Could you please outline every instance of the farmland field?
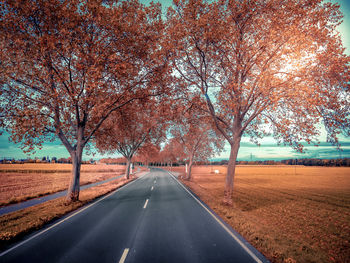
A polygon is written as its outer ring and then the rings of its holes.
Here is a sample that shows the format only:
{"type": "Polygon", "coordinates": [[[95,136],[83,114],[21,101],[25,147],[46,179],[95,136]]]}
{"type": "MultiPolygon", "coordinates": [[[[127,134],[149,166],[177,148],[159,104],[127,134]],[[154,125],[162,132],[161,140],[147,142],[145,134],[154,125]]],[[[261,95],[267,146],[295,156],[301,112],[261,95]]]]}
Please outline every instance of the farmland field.
{"type": "MultiPolygon", "coordinates": [[[[350,262],[350,167],[315,167],[293,166],[237,166],[234,190],[234,207],[228,207],[222,204],[226,167],[199,166],[193,168],[193,178],[191,182],[185,182],[194,192],[228,223],[273,262],[350,262]],[[215,174],[215,170],[219,170],[219,174],[215,174]]],[[[184,167],[173,168],[173,171],[184,172],[184,167]]]]}
{"type": "MultiPolygon", "coordinates": [[[[70,180],[72,164],[44,164],[0,164],[0,205],[4,205],[17,202],[67,189],[70,180]]],[[[82,185],[104,180],[120,175],[124,173],[125,166],[121,165],[82,165],[80,183],[82,185]]]]}

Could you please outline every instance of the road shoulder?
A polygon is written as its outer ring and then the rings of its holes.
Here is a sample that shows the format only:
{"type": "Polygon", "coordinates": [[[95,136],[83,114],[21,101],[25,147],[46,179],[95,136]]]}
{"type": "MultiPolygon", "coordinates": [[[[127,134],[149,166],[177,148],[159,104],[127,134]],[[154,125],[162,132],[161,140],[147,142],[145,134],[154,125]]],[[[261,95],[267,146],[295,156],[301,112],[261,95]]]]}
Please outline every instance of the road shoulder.
{"type": "Polygon", "coordinates": [[[128,180],[122,178],[89,188],[81,191],[80,194],[79,201],[68,205],[65,202],[65,197],[61,197],[56,199],[44,202],[40,204],[0,216],[0,251],[5,251],[17,243],[21,242],[30,236],[35,235],[37,231],[55,224],[61,220],[93,204],[113,193],[124,186],[134,181],[148,173],[148,171],[143,171],[136,174],[128,180]]]}
{"type": "MultiPolygon", "coordinates": [[[[266,259],[264,255],[259,251],[242,236],[230,225],[226,222],[209,206],[188,186],[184,182],[179,180],[172,172],[166,170],[179,185],[190,195],[217,221],[234,240],[239,243],[246,252],[257,262],[270,262],[270,261],[266,259]]],[[[177,173],[178,176],[181,173],[177,173]]]]}

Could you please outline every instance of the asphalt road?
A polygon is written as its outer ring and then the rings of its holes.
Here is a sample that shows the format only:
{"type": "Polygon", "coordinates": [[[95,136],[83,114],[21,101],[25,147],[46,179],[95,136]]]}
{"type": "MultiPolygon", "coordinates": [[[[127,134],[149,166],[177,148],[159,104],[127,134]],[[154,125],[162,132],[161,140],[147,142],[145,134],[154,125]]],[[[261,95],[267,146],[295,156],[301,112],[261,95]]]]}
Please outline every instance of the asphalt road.
{"type": "Polygon", "coordinates": [[[29,237],[9,250],[0,253],[0,262],[121,262],[193,262],[268,262],[263,256],[216,218],[198,201],[173,177],[163,170],[153,168],[150,173],[144,176],[93,204],[67,217],[46,229],[29,237]]]}

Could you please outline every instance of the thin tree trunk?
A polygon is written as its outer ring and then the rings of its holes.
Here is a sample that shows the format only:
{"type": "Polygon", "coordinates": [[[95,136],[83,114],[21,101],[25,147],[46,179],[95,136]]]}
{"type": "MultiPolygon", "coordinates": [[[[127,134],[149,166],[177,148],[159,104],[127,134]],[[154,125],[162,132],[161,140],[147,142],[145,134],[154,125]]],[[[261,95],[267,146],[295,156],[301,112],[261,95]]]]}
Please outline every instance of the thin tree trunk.
{"type": "Polygon", "coordinates": [[[189,159],[188,171],[187,173],[186,180],[190,181],[191,179],[191,177],[192,173],[191,173],[193,162],[193,156],[191,155],[189,159]]]}
{"type": "Polygon", "coordinates": [[[79,199],[80,185],[80,176],[82,157],[82,149],[78,149],[72,152],[71,151],[72,165],[72,173],[70,183],[67,194],[66,198],[66,202],[69,203],[80,200],[79,199]]]}
{"type": "Polygon", "coordinates": [[[227,205],[232,205],[233,203],[232,196],[233,198],[233,193],[234,179],[235,173],[236,163],[238,152],[240,145],[240,139],[242,138],[238,137],[240,138],[236,138],[231,146],[230,154],[227,171],[226,181],[225,186],[223,203],[227,205]]]}
{"type": "Polygon", "coordinates": [[[127,158],[126,169],[125,174],[125,178],[128,179],[130,178],[130,173],[131,159],[127,158]]]}

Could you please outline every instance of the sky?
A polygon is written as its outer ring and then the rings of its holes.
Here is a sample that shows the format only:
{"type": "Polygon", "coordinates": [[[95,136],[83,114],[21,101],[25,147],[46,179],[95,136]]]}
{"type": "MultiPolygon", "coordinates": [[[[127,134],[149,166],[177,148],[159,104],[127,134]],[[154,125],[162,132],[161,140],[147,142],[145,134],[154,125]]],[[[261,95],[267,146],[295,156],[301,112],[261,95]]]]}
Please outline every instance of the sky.
{"type": "MultiPolygon", "coordinates": [[[[350,138],[341,136],[340,139],[343,151],[336,150],[331,144],[326,142],[325,130],[322,130],[320,138],[320,144],[318,147],[312,146],[306,146],[306,151],[302,154],[296,152],[291,148],[287,146],[281,146],[277,145],[273,138],[269,137],[262,138],[260,147],[250,142],[248,138],[242,138],[242,140],[238,156],[238,160],[278,160],[300,158],[350,158],[350,138]]],[[[23,159],[36,156],[40,158],[44,156],[61,158],[70,156],[68,152],[59,140],[47,143],[44,144],[42,150],[37,150],[34,155],[28,155],[23,153],[19,146],[13,143],[8,141],[8,135],[5,131],[0,137],[0,159],[7,158],[23,159]]],[[[344,15],[343,22],[338,29],[341,34],[343,44],[346,49],[345,53],[350,55],[350,0],[330,0],[330,2],[340,4],[340,9],[344,15]]],[[[82,159],[86,160],[91,158],[96,159],[107,157],[121,157],[118,153],[114,154],[102,155],[98,153],[94,155],[87,155],[85,151],[82,159]]],[[[229,145],[226,145],[224,151],[218,156],[215,158],[226,159],[229,155],[229,145]]],[[[163,12],[165,12],[167,6],[173,1],[169,0],[162,0],[163,12]]],[[[142,0],[143,4],[148,4],[152,0],[142,0]]]]}

